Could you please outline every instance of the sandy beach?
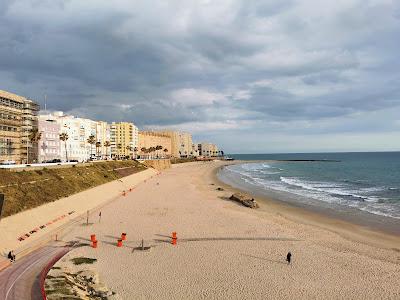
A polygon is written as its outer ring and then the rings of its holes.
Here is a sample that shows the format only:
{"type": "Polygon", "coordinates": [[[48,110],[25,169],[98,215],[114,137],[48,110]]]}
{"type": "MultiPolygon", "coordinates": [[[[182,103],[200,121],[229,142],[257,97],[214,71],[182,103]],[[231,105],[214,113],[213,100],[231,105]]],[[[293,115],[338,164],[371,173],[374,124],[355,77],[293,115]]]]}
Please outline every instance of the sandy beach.
{"type": "Polygon", "coordinates": [[[115,200],[101,209],[102,215],[101,222],[96,222],[91,226],[74,226],[63,240],[76,240],[87,244],[91,234],[95,233],[99,242],[99,248],[81,247],[72,251],[71,255],[96,258],[97,262],[93,265],[106,285],[123,299],[200,299],[204,298],[219,299],[400,299],[400,237],[371,232],[352,224],[319,216],[273,202],[263,201],[259,210],[249,209],[227,199],[234,189],[223,185],[224,191],[216,191],[222,185],[216,180],[215,172],[224,162],[179,164],[140,184],[126,197],[115,200]],[[127,232],[127,240],[122,248],[116,248],[116,242],[122,232],[127,232]],[[145,246],[153,246],[150,252],[135,251],[143,239],[145,246]],[[171,245],[170,236],[173,231],[177,231],[178,241],[176,246],[171,245]],[[293,262],[290,266],[284,261],[288,250],[293,254],[293,262]]]}

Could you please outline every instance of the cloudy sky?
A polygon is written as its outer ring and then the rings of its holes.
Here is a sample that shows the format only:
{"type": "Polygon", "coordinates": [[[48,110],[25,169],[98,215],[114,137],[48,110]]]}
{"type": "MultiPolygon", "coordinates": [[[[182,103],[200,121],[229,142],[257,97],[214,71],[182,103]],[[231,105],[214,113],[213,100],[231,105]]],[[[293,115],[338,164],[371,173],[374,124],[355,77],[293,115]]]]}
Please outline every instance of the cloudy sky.
{"type": "Polygon", "coordinates": [[[301,1],[290,0],[264,1],[210,1],[58,0],[0,0],[0,88],[35,99],[42,104],[45,93],[48,98],[48,109],[62,110],[78,116],[110,121],[131,120],[140,128],[155,129],[168,127],[192,132],[197,141],[206,140],[217,143],[228,153],[239,153],[400,150],[400,1],[369,0],[301,1]]]}

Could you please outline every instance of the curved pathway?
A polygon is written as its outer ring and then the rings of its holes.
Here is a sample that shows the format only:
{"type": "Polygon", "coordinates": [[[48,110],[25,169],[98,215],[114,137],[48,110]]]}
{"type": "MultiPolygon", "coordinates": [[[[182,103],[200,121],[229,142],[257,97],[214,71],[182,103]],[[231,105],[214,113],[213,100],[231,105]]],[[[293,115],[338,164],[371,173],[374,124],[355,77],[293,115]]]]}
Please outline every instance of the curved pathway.
{"type": "Polygon", "coordinates": [[[0,299],[7,300],[19,300],[32,299],[37,300],[42,299],[40,284],[40,276],[42,271],[53,259],[59,255],[66,254],[70,248],[63,243],[58,244],[54,243],[45,246],[37,250],[18,260],[9,267],[0,272],[0,299]]]}

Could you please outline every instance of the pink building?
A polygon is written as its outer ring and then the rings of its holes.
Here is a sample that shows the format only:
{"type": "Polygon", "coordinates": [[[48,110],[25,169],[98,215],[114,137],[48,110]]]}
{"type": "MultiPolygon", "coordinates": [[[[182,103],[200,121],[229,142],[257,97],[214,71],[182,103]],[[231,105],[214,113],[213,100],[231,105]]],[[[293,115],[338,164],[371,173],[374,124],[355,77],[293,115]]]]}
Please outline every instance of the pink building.
{"type": "Polygon", "coordinates": [[[39,142],[39,153],[38,157],[40,162],[48,161],[55,159],[61,159],[61,143],[59,138],[60,130],[60,125],[53,119],[48,115],[39,115],[39,127],[38,129],[41,134],[41,138],[39,142]]]}

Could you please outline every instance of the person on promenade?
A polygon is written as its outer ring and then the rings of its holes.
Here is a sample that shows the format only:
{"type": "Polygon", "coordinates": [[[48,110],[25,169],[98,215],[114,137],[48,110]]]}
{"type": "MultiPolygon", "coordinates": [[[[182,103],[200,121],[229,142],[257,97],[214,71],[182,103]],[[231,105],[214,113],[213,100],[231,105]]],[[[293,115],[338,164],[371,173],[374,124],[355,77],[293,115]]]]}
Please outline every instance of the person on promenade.
{"type": "Polygon", "coordinates": [[[291,252],[288,252],[287,257],[286,255],[286,259],[289,265],[290,263],[291,265],[291,256],[292,256],[291,252]]]}
{"type": "Polygon", "coordinates": [[[14,255],[13,250],[11,250],[8,254],[8,259],[10,259],[10,262],[15,262],[15,253],[14,255]]]}

